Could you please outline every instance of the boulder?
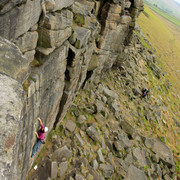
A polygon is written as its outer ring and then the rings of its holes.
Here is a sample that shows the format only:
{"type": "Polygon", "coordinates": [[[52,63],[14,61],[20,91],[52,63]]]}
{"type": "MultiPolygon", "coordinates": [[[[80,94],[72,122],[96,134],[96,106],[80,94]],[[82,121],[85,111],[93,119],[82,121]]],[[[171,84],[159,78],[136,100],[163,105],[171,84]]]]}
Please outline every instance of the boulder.
{"type": "Polygon", "coordinates": [[[124,142],[120,140],[119,141],[115,141],[114,144],[116,150],[119,151],[123,151],[125,146],[124,142]]]}
{"type": "Polygon", "coordinates": [[[99,169],[103,171],[103,174],[105,178],[110,178],[114,172],[114,167],[111,165],[104,164],[100,164],[99,169]]]}
{"type": "Polygon", "coordinates": [[[113,91],[107,88],[108,87],[101,86],[100,85],[99,90],[103,92],[105,96],[106,95],[108,97],[115,98],[113,99],[118,99],[118,95],[113,91]]]}
{"type": "Polygon", "coordinates": [[[83,115],[81,115],[77,118],[77,122],[81,124],[82,124],[86,121],[86,117],[83,115]]]}
{"type": "Polygon", "coordinates": [[[132,147],[132,143],[129,139],[126,133],[124,132],[122,132],[118,134],[118,140],[123,142],[124,143],[124,147],[127,148],[128,148],[132,147]]]}
{"type": "Polygon", "coordinates": [[[84,143],[82,139],[79,134],[76,133],[75,136],[79,145],[83,147],[84,145],[84,143]]]}
{"type": "Polygon", "coordinates": [[[120,105],[118,104],[116,100],[114,100],[111,105],[112,112],[116,115],[118,112],[119,114],[120,109],[120,105]]]}
{"type": "Polygon", "coordinates": [[[157,154],[161,160],[162,160],[170,167],[175,165],[174,162],[174,160],[173,155],[171,151],[164,143],[157,139],[153,139],[153,143],[151,148],[153,152],[157,154]]]}
{"type": "Polygon", "coordinates": [[[95,104],[96,109],[96,113],[100,113],[104,108],[103,103],[101,101],[97,101],[95,104]]]}
{"type": "Polygon", "coordinates": [[[103,151],[106,151],[106,146],[104,136],[102,136],[101,143],[101,144],[103,151]]]}
{"type": "Polygon", "coordinates": [[[92,165],[94,170],[96,170],[98,167],[98,163],[96,159],[94,161],[93,159],[92,165]]]}
{"type": "MultiPolygon", "coordinates": [[[[124,159],[127,164],[130,165],[134,163],[134,160],[131,152],[128,152],[128,153],[125,159],[124,159]]],[[[129,148],[128,151],[131,151],[129,148]]],[[[127,154],[127,149],[126,152],[127,154]]]]}
{"type": "Polygon", "coordinates": [[[68,169],[68,162],[66,161],[59,164],[59,174],[61,178],[65,176],[66,172],[68,169]]]}
{"type": "Polygon", "coordinates": [[[97,157],[99,162],[105,163],[103,162],[105,162],[101,149],[98,149],[97,154],[98,156],[97,157]]]}
{"type": "Polygon", "coordinates": [[[145,138],[144,143],[147,148],[152,148],[153,144],[153,140],[150,138],[143,137],[144,140],[145,138]]]}
{"type": "Polygon", "coordinates": [[[134,149],[133,150],[133,155],[135,159],[141,167],[145,167],[147,164],[145,154],[142,150],[139,149],[141,148],[136,148],[134,149]]]}
{"type": "Polygon", "coordinates": [[[53,161],[52,163],[51,161],[51,179],[55,179],[57,176],[57,162],[53,161]]]}
{"type": "Polygon", "coordinates": [[[105,122],[105,120],[104,116],[100,113],[96,114],[94,116],[97,122],[103,126],[105,122]]]}
{"type": "Polygon", "coordinates": [[[130,165],[127,171],[128,171],[127,174],[127,179],[130,180],[134,180],[134,178],[138,179],[139,180],[147,180],[147,178],[144,172],[141,170],[132,165],[130,165]]]}
{"type": "Polygon", "coordinates": [[[94,126],[91,126],[86,129],[86,133],[87,133],[89,137],[95,141],[99,141],[100,137],[99,138],[99,133],[98,132],[94,126]]]}
{"type": "Polygon", "coordinates": [[[120,124],[123,130],[129,135],[133,138],[133,137],[137,135],[137,133],[135,129],[126,121],[125,122],[124,120],[120,122],[120,124]]]}
{"type": "Polygon", "coordinates": [[[57,161],[60,162],[61,162],[63,158],[69,159],[70,157],[71,159],[72,153],[67,147],[68,146],[62,146],[64,147],[60,148],[54,152],[54,154],[56,158],[57,161]]]}
{"type": "Polygon", "coordinates": [[[76,124],[73,122],[75,121],[69,120],[66,122],[65,128],[66,126],[66,130],[67,128],[70,132],[74,132],[75,128],[76,128],[76,124]]]}

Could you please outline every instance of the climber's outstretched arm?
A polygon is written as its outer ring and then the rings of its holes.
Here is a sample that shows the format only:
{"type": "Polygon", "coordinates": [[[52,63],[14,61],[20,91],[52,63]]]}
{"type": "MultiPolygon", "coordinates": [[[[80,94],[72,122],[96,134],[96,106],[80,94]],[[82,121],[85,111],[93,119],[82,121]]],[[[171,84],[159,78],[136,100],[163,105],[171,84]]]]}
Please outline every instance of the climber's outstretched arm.
{"type": "Polygon", "coordinates": [[[40,118],[37,118],[37,119],[40,123],[40,125],[44,125],[43,124],[40,118]]]}

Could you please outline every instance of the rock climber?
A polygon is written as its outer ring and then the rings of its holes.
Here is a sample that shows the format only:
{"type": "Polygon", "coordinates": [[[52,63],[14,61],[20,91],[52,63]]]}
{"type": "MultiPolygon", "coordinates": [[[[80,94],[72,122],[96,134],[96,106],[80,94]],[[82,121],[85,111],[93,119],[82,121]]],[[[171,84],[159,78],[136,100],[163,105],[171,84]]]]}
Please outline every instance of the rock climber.
{"type": "Polygon", "coordinates": [[[142,96],[143,98],[147,95],[149,91],[148,88],[145,88],[142,92],[142,96]]]}
{"type": "Polygon", "coordinates": [[[45,136],[45,132],[49,131],[48,130],[48,127],[43,128],[45,127],[44,126],[40,118],[37,118],[37,119],[40,123],[41,128],[39,129],[38,134],[36,131],[35,133],[37,137],[37,141],[33,148],[31,157],[34,157],[35,154],[38,150],[41,144],[45,144],[45,140],[44,142],[45,136]]]}

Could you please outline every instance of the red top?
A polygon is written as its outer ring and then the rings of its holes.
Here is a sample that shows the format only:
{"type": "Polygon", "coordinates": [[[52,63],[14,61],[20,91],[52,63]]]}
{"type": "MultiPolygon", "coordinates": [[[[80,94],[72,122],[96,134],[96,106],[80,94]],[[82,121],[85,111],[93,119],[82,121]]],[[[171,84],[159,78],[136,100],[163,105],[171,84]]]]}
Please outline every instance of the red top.
{"type": "Polygon", "coordinates": [[[41,124],[41,128],[38,132],[39,138],[37,139],[44,140],[45,136],[45,132],[42,132],[41,129],[44,128],[43,124],[41,124]]]}

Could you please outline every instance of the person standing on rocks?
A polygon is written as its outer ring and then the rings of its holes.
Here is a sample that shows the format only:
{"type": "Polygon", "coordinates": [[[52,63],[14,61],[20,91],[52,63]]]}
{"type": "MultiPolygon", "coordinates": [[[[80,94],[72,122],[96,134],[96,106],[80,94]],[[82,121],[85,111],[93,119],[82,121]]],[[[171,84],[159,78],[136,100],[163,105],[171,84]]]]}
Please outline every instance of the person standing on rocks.
{"type": "Polygon", "coordinates": [[[144,98],[149,92],[148,88],[145,88],[142,92],[142,98],[144,98]]]}
{"type": "Polygon", "coordinates": [[[40,118],[37,118],[37,119],[40,123],[41,128],[39,129],[38,134],[36,131],[35,133],[37,137],[37,142],[34,146],[33,148],[31,157],[34,157],[35,154],[38,150],[41,144],[45,144],[45,140],[44,142],[45,136],[45,132],[49,131],[48,130],[48,127],[43,128],[45,127],[44,126],[40,118]]]}

